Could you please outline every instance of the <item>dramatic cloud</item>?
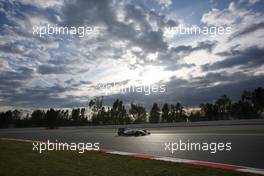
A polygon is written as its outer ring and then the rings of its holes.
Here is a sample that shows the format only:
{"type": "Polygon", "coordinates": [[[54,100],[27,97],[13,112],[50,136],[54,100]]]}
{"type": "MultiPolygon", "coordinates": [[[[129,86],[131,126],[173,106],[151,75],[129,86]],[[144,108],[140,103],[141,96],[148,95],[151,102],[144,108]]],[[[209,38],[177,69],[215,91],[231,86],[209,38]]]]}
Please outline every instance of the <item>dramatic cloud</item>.
{"type": "Polygon", "coordinates": [[[232,38],[236,38],[240,37],[244,35],[247,35],[258,30],[263,29],[264,29],[264,22],[262,23],[260,23],[254,24],[250,26],[249,26],[241,31],[239,31],[232,36],[232,38]]]}
{"type": "Polygon", "coordinates": [[[66,73],[66,71],[64,67],[60,67],[48,65],[40,65],[38,69],[41,74],[61,74],[66,73]]]}
{"type": "Polygon", "coordinates": [[[220,56],[226,57],[223,61],[219,61],[212,64],[207,64],[203,66],[203,70],[212,70],[229,68],[237,66],[239,66],[245,69],[252,68],[254,69],[263,65],[264,53],[264,49],[256,46],[254,46],[241,50],[233,50],[229,52],[219,53],[220,56]]]}
{"type": "MultiPolygon", "coordinates": [[[[252,89],[258,86],[263,86],[264,69],[263,18],[263,10],[259,7],[263,6],[263,1],[251,0],[243,0],[231,2],[220,2],[211,4],[214,8],[207,6],[200,8],[193,3],[168,0],[151,1],[131,0],[126,1],[106,0],[61,0],[57,1],[17,0],[0,0],[0,106],[25,107],[61,107],[86,106],[89,99],[96,96],[105,96],[105,103],[111,103],[116,98],[121,98],[127,105],[131,102],[140,102],[148,107],[155,101],[162,103],[180,101],[189,106],[196,106],[206,101],[212,101],[225,92],[235,99],[243,89],[252,89]],[[147,95],[140,93],[127,93],[109,92],[106,96],[104,91],[98,88],[99,84],[118,85],[142,85],[157,84],[166,86],[166,92],[147,95]],[[33,27],[48,25],[63,27],[98,27],[99,32],[81,37],[76,35],[56,34],[40,36],[33,34],[33,27]],[[213,36],[207,35],[179,35],[175,34],[168,36],[167,29],[181,25],[185,27],[191,26],[206,27],[216,26],[231,27],[231,34],[213,36]],[[192,9],[192,11],[185,14],[179,9],[192,9]],[[198,14],[192,17],[192,13],[198,14]]],[[[208,0],[208,4],[213,3],[208,0]]]]}

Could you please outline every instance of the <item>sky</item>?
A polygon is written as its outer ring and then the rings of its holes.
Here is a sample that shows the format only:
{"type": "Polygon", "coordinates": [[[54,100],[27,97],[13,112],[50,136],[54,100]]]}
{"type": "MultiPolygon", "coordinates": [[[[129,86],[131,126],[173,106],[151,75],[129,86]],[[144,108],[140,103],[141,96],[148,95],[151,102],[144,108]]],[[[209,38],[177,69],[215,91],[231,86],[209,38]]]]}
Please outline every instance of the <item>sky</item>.
{"type": "Polygon", "coordinates": [[[33,0],[0,0],[0,110],[18,108],[66,108],[87,106],[89,101],[95,97],[104,96],[104,104],[110,104],[117,98],[123,100],[125,104],[136,103],[149,107],[156,101],[160,104],[181,102],[185,107],[197,107],[200,103],[213,102],[222,95],[226,94],[236,101],[243,90],[251,90],[264,85],[264,1],[256,0],[219,1],[211,0],[206,1],[148,0],[47,0],[43,1],[33,0]],[[98,31],[81,37],[77,35],[55,34],[41,36],[34,34],[34,28],[47,25],[53,26],[74,27],[98,27],[98,31]],[[180,35],[168,30],[179,26],[188,27],[230,27],[230,33],[212,35],[180,35]],[[140,86],[165,86],[165,92],[153,92],[148,95],[144,92],[122,92],[105,89],[105,85],[140,86]]]}

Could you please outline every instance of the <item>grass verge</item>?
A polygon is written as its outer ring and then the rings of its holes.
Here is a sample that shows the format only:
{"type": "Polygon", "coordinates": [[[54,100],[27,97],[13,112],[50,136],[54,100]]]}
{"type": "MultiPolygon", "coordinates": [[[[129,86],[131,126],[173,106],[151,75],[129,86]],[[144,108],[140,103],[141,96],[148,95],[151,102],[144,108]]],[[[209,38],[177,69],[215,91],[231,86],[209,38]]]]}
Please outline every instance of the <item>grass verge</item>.
{"type": "Polygon", "coordinates": [[[0,140],[0,175],[3,176],[54,176],[60,175],[69,176],[125,176],[181,176],[253,176],[254,174],[243,173],[210,168],[201,166],[196,166],[185,164],[176,163],[153,160],[116,155],[108,154],[97,152],[87,152],[80,154],[74,151],[47,151],[41,154],[37,153],[36,151],[32,151],[32,143],[3,140],[0,140]]]}

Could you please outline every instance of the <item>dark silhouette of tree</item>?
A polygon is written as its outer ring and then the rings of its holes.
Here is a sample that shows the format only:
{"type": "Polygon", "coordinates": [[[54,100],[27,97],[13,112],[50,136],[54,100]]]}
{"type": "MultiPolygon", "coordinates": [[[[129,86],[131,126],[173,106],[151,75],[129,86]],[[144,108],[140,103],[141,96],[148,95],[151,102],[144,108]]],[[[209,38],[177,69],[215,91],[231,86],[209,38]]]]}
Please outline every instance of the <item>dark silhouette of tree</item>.
{"type": "Polygon", "coordinates": [[[176,113],[176,122],[177,120],[182,121],[183,120],[185,116],[184,115],[184,109],[183,111],[184,107],[180,104],[182,103],[177,102],[175,107],[176,113]]]}
{"type": "Polygon", "coordinates": [[[57,126],[57,122],[58,116],[59,115],[58,111],[56,111],[52,108],[46,112],[45,117],[47,124],[48,127],[52,129],[56,127],[57,126]]]}
{"type": "Polygon", "coordinates": [[[248,103],[252,104],[252,93],[249,91],[243,91],[242,95],[241,96],[241,101],[244,103],[248,102],[248,103]]]}
{"type": "Polygon", "coordinates": [[[104,106],[103,108],[102,106],[102,108],[99,115],[101,119],[103,124],[108,124],[107,113],[104,106]]]}
{"type": "Polygon", "coordinates": [[[217,109],[215,105],[210,103],[205,103],[207,104],[201,104],[200,106],[202,115],[203,113],[205,118],[205,120],[213,120],[217,119],[215,117],[217,114],[217,109]]]}
{"type": "Polygon", "coordinates": [[[170,106],[170,111],[169,116],[167,122],[171,123],[172,122],[176,121],[176,106],[172,104],[170,106]]]}
{"type": "Polygon", "coordinates": [[[159,123],[160,114],[160,110],[157,103],[153,103],[152,109],[151,109],[149,118],[149,122],[152,123],[159,123]]]}
{"type": "Polygon", "coordinates": [[[101,97],[97,97],[91,100],[90,101],[88,105],[89,107],[92,111],[92,115],[91,120],[92,118],[92,124],[97,125],[106,123],[107,122],[103,122],[103,117],[102,119],[101,114],[100,110],[101,111],[103,107],[103,96],[101,97]]]}
{"type": "Polygon", "coordinates": [[[118,113],[120,106],[119,108],[120,103],[118,98],[113,104],[112,110],[112,114],[110,115],[112,115],[112,119],[113,119],[115,125],[117,125],[119,120],[118,117],[119,119],[118,114],[118,113]]]}
{"type": "Polygon", "coordinates": [[[118,99],[113,103],[112,112],[112,117],[114,120],[114,124],[125,124],[126,115],[127,115],[125,108],[123,105],[123,102],[118,99]]]}
{"type": "Polygon", "coordinates": [[[32,112],[31,117],[32,122],[33,126],[43,126],[45,123],[44,119],[45,117],[45,112],[41,110],[36,110],[32,112]]]}
{"type": "Polygon", "coordinates": [[[236,119],[245,119],[256,118],[257,116],[257,115],[252,102],[252,93],[249,91],[243,91],[243,92],[239,101],[232,104],[231,113],[232,117],[236,119]]]}
{"type": "MultiPolygon", "coordinates": [[[[23,127],[46,126],[52,128],[59,126],[78,125],[86,125],[91,124],[96,125],[115,124],[146,123],[147,112],[143,106],[134,104],[132,103],[128,113],[122,101],[117,99],[113,102],[112,107],[103,107],[103,97],[98,97],[93,99],[89,103],[89,107],[92,111],[92,119],[87,119],[85,111],[85,108],[73,108],[70,115],[68,108],[67,110],[63,109],[55,110],[51,108],[47,111],[38,109],[33,111],[30,116],[28,112],[26,117],[22,117],[23,113],[19,110],[9,110],[5,112],[0,112],[0,128],[17,127],[23,127]]],[[[161,112],[157,103],[154,103],[149,114],[149,123],[159,123],[161,114],[161,122],[174,122],[185,121],[187,117],[192,121],[232,119],[240,119],[261,118],[264,108],[264,89],[260,87],[252,91],[243,91],[240,98],[237,102],[231,102],[231,99],[227,95],[223,95],[213,103],[200,104],[200,110],[194,111],[187,116],[181,103],[171,104],[164,103],[161,112]]]]}
{"type": "Polygon", "coordinates": [[[103,105],[103,96],[99,97],[97,97],[91,100],[90,101],[88,105],[91,110],[92,108],[92,111],[97,112],[100,110],[101,110],[101,109],[103,105]]]}
{"type": "Polygon", "coordinates": [[[259,87],[253,91],[252,96],[252,102],[254,106],[254,109],[258,112],[256,113],[261,113],[264,109],[264,89],[261,87],[259,87]]]}
{"type": "Polygon", "coordinates": [[[72,120],[76,123],[78,123],[80,120],[80,108],[76,108],[78,109],[72,109],[72,115],[71,113],[72,120]]]}
{"type": "Polygon", "coordinates": [[[246,100],[246,102],[239,100],[241,101],[232,104],[231,113],[232,117],[236,119],[246,119],[257,118],[257,114],[254,108],[251,103],[247,102],[246,100]]]}
{"type": "Polygon", "coordinates": [[[133,104],[132,102],[131,104],[131,108],[129,110],[129,114],[131,114],[133,118],[135,124],[136,123],[146,123],[146,118],[147,116],[145,108],[142,106],[133,104]]]}
{"type": "Polygon", "coordinates": [[[66,112],[65,110],[63,115],[66,120],[69,120],[69,110],[67,108],[66,112]]]}
{"type": "Polygon", "coordinates": [[[230,98],[226,95],[221,96],[218,100],[217,100],[215,104],[217,109],[218,113],[217,112],[218,119],[228,119],[230,114],[231,108],[231,102],[230,98]]]}
{"type": "Polygon", "coordinates": [[[12,117],[14,121],[15,121],[20,119],[22,114],[21,111],[20,111],[16,109],[12,112],[12,117]]]}
{"type": "Polygon", "coordinates": [[[85,113],[85,108],[81,108],[81,113],[80,111],[81,114],[80,115],[81,121],[85,121],[86,120],[85,113]]]}
{"type": "Polygon", "coordinates": [[[165,103],[162,108],[162,117],[161,115],[162,119],[162,122],[168,122],[169,120],[169,115],[170,111],[169,106],[167,103],[165,103]]]}
{"type": "MultiPolygon", "coordinates": [[[[92,111],[94,112],[92,116],[92,124],[98,125],[101,124],[117,124],[115,125],[122,124],[126,124],[130,123],[130,119],[123,104],[123,102],[118,99],[116,99],[116,100],[113,104],[112,108],[106,111],[104,107],[103,108],[101,103],[99,103],[99,108],[101,105],[101,109],[95,108],[96,110],[92,111]]],[[[96,102],[95,104],[91,103],[92,106],[96,106],[96,102]]]]}
{"type": "Polygon", "coordinates": [[[12,122],[12,111],[8,110],[10,111],[7,111],[3,113],[2,112],[0,116],[1,118],[1,123],[0,124],[2,128],[8,128],[9,126],[12,122]]]}

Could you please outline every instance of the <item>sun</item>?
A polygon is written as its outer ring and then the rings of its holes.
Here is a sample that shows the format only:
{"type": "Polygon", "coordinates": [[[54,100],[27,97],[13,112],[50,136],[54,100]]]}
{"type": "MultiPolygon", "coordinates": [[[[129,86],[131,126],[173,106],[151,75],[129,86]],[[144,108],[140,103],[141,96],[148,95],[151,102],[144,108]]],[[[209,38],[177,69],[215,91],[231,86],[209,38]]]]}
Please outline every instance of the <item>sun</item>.
{"type": "Polygon", "coordinates": [[[139,76],[140,76],[140,81],[141,79],[142,84],[147,85],[153,84],[158,82],[164,78],[165,76],[166,78],[166,73],[162,68],[153,66],[148,66],[144,69],[145,70],[141,72],[139,76]]]}

